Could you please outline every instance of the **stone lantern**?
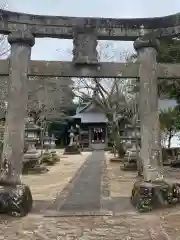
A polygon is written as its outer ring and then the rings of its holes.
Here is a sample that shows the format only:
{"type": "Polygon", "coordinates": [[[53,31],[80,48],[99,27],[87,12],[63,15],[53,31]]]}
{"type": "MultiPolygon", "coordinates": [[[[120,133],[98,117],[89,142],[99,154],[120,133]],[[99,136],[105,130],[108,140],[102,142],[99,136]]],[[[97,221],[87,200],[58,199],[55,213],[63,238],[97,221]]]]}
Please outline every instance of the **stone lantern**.
{"type": "Polygon", "coordinates": [[[42,162],[48,165],[52,165],[59,161],[60,161],[60,157],[57,155],[55,150],[54,149],[56,145],[55,142],[56,139],[53,134],[51,137],[49,136],[47,130],[43,139],[43,143],[44,145],[45,151],[42,156],[42,162]]]}
{"type": "Polygon", "coordinates": [[[27,152],[25,152],[24,157],[24,162],[34,162],[34,164],[39,163],[41,154],[36,148],[35,145],[39,140],[39,136],[38,135],[41,128],[34,123],[34,119],[31,117],[29,117],[25,126],[25,142],[27,145],[27,152]]]}
{"type": "Polygon", "coordinates": [[[79,154],[81,153],[79,147],[79,143],[78,139],[79,133],[80,129],[79,131],[79,127],[77,124],[76,127],[71,126],[70,130],[68,131],[70,140],[69,145],[65,147],[64,155],[65,154],[79,154]]]}
{"type": "Polygon", "coordinates": [[[130,171],[133,167],[133,169],[137,169],[137,163],[139,155],[140,149],[140,139],[141,141],[140,132],[140,126],[138,123],[135,128],[129,124],[125,126],[125,136],[122,137],[122,139],[126,142],[125,144],[126,148],[125,161],[127,163],[124,167],[129,169],[130,171]]]}
{"type": "Polygon", "coordinates": [[[54,135],[53,133],[52,136],[50,138],[50,145],[52,150],[55,149],[56,145],[55,141],[57,140],[54,135]]]}
{"type": "Polygon", "coordinates": [[[43,138],[43,145],[45,149],[45,150],[49,150],[51,147],[51,137],[49,136],[47,131],[46,130],[45,135],[43,138]]]}

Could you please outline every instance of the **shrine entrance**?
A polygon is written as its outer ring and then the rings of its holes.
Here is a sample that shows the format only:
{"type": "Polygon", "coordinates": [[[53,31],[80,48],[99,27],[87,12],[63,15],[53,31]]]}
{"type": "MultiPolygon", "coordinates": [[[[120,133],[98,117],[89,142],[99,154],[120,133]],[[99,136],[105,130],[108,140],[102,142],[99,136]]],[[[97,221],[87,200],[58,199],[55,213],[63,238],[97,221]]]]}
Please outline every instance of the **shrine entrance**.
{"type": "Polygon", "coordinates": [[[106,145],[105,143],[106,141],[106,128],[96,127],[92,127],[90,132],[91,146],[92,149],[105,149],[106,145]]]}
{"type": "Polygon", "coordinates": [[[92,128],[91,131],[91,142],[94,143],[103,143],[105,140],[105,129],[103,128],[92,128]]]}

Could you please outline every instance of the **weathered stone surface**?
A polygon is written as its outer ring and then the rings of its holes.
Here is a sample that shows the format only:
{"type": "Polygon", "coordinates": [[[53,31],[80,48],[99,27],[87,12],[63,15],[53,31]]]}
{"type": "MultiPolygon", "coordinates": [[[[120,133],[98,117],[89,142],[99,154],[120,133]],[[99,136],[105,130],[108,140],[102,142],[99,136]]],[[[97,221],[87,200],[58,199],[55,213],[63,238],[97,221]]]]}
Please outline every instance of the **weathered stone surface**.
{"type": "Polygon", "coordinates": [[[66,27],[71,26],[81,26],[86,25],[84,26],[103,27],[122,27],[122,25],[128,26],[130,27],[141,26],[142,24],[146,27],[150,29],[153,28],[157,28],[175,26],[179,24],[180,20],[179,13],[167,16],[162,17],[150,18],[128,18],[130,19],[124,18],[118,18],[120,19],[114,18],[92,18],[84,17],[86,18],[78,17],[56,16],[51,16],[37,15],[22,13],[14,12],[3,10],[1,10],[1,18],[7,21],[12,22],[19,22],[19,23],[43,25],[66,26],[66,27]]]}
{"type": "Polygon", "coordinates": [[[26,215],[31,211],[32,207],[33,201],[30,189],[29,187],[23,184],[15,185],[9,184],[11,185],[1,182],[0,183],[0,213],[9,214],[7,215],[22,217],[26,215]]]}
{"type": "Polygon", "coordinates": [[[81,26],[88,26],[97,28],[97,33],[98,39],[105,40],[135,40],[139,35],[139,27],[143,24],[147,32],[149,32],[153,29],[157,29],[157,36],[177,36],[180,31],[180,26],[179,14],[174,14],[174,15],[156,18],[143,18],[131,19],[89,18],[68,17],[56,16],[42,16],[11,12],[3,10],[1,10],[0,25],[0,33],[5,33],[6,34],[14,30],[21,30],[27,29],[31,32],[37,37],[50,37],[73,38],[74,31],[74,27],[81,26]]]}
{"type": "Polygon", "coordinates": [[[79,148],[77,147],[79,146],[74,145],[72,146],[66,146],[64,152],[64,154],[80,154],[81,153],[79,148]]]}
{"type": "Polygon", "coordinates": [[[5,77],[9,75],[9,60],[0,60],[0,76],[1,76],[5,77]]]}
{"type": "Polygon", "coordinates": [[[11,47],[10,64],[9,74],[8,99],[8,110],[7,110],[5,127],[4,138],[3,151],[2,155],[1,176],[4,182],[19,183],[22,171],[22,163],[24,144],[24,133],[25,125],[26,109],[28,98],[28,86],[27,82],[28,78],[27,74],[28,70],[28,66],[31,54],[31,47],[33,43],[30,43],[30,39],[32,40],[34,37],[28,34],[25,36],[18,33],[13,33],[9,39],[10,43],[12,43],[11,47]],[[16,40],[20,41],[22,36],[22,40],[20,45],[16,40]]]}
{"type": "Polygon", "coordinates": [[[125,163],[124,166],[121,167],[121,170],[126,171],[137,171],[137,162],[127,162],[129,163],[125,163]]]}
{"type": "Polygon", "coordinates": [[[171,63],[167,64],[161,63],[162,64],[157,64],[157,74],[159,79],[167,79],[172,80],[174,79],[179,80],[180,74],[180,64],[169,64],[171,63]]]}
{"type": "Polygon", "coordinates": [[[47,167],[38,163],[35,164],[31,162],[27,162],[23,163],[23,168],[22,173],[25,174],[40,174],[47,173],[49,171],[47,167]]]}
{"type": "MultiPolygon", "coordinates": [[[[60,62],[52,61],[54,62],[48,61],[49,62],[39,61],[32,61],[30,62],[29,71],[29,76],[52,76],[56,77],[60,76],[69,77],[86,77],[90,76],[105,77],[110,77],[119,76],[128,77],[126,78],[132,77],[136,78],[138,75],[138,66],[137,64],[127,63],[113,63],[109,62],[105,63],[100,63],[98,69],[91,68],[88,70],[83,72],[80,68],[75,67],[73,63],[69,62],[60,62]]],[[[65,84],[63,81],[61,85],[65,84]]]]}
{"type": "MultiPolygon", "coordinates": [[[[29,76],[51,76],[58,77],[62,76],[67,77],[80,77],[78,76],[84,77],[88,76],[107,77],[114,77],[114,76],[130,78],[137,78],[139,75],[138,71],[139,65],[138,63],[115,63],[108,62],[106,63],[100,62],[99,66],[100,66],[99,70],[97,71],[93,69],[89,73],[89,75],[85,73],[74,67],[72,63],[70,62],[60,62],[52,61],[54,62],[48,61],[50,62],[40,61],[30,61],[29,72],[29,76]]],[[[179,64],[168,64],[160,63],[162,64],[157,64],[158,73],[157,74],[159,79],[179,79],[180,75],[180,69],[179,64]]],[[[2,73],[3,75],[3,71],[6,72],[2,68],[2,73]]],[[[1,66],[0,68],[0,75],[1,73],[1,66]]],[[[62,85],[64,84],[62,81],[62,85]]]]}
{"type": "Polygon", "coordinates": [[[160,46],[159,44],[159,40],[156,38],[155,33],[150,33],[152,34],[146,34],[138,38],[134,43],[134,47],[136,51],[138,51],[142,49],[150,47],[156,49],[158,51],[160,46]]]}
{"type": "Polygon", "coordinates": [[[30,47],[34,46],[35,42],[35,39],[33,35],[28,31],[24,30],[25,31],[14,31],[14,32],[9,34],[8,37],[8,41],[11,45],[14,44],[25,44],[30,46],[30,47]]]}
{"type": "Polygon", "coordinates": [[[159,140],[160,135],[158,105],[158,90],[157,85],[158,87],[157,76],[157,68],[156,57],[157,53],[158,43],[154,37],[154,35],[142,35],[135,41],[134,46],[138,53],[138,61],[140,65],[139,68],[140,87],[139,102],[139,106],[141,129],[141,151],[140,156],[142,160],[143,166],[143,170],[145,181],[154,180],[156,179],[151,179],[152,175],[150,173],[149,166],[154,166],[155,168],[158,166],[158,162],[160,155],[160,151],[159,140]]]}
{"type": "Polygon", "coordinates": [[[143,212],[148,212],[155,208],[164,207],[173,203],[178,203],[180,200],[180,184],[176,183],[172,184],[164,181],[159,181],[149,182],[137,181],[137,183],[136,181],[132,190],[131,201],[132,203],[138,211],[143,212]]]}
{"type": "Polygon", "coordinates": [[[97,47],[97,40],[96,29],[94,28],[83,27],[81,28],[75,28],[74,36],[73,41],[74,48],[73,49],[73,61],[75,64],[86,65],[96,65],[98,62],[98,55],[96,47],[97,47]]]}
{"type": "Polygon", "coordinates": [[[8,92],[8,80],[9,76],[0,76],[0,101],[3,100],[1,101],[7,100],[8,92]]]}
{"type": "MultiPolygon", "coordinates": [[[[32,60],[34,61],[30,61],[28,75],[34,78],[35,76],[40,77],[61,77],[56,81],[61,81],[61,85],[67,86],[67,79],[62,77],[86,77],[88,74],[81,71],[75,67],[74,67],[73,63],[69,62],[49,61],[48,62],[44,61],[36,61],[32,60]]],[[[129,63],[109,63],[111,62],[104,63],[102,62],[99,64],[100,68],[99,70],[92,69],[88,76],[106,77],[111,77],[118,76],[128,78],[135,78],[139,76],[138,69],[140,64],[136,63],[135,64],[129,63]]],[[[179,64],[166,64],[162,63],[157,65],[157,74],[159,79],[180,79],[180,69],[179,64]]],[[[7,60],[0,60],[0,76],[4,77],[8,77],[9,61],[7,60]]],[[[43,79],[40,81],[43,82],[43,79]]]]}

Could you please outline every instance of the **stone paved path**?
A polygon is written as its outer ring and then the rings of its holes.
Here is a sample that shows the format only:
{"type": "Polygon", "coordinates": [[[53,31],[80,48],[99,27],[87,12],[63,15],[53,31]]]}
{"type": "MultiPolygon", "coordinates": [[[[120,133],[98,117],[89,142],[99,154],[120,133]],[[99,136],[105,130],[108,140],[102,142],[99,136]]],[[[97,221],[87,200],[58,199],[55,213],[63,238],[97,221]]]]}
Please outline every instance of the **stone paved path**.
{"type": "Polygon", "coordinates": [[[100,211],[101,186],[101,177],[103,164],[105,161],[104,151],[94,151],[91,156],[89,156],[84,164],[83,168],[79,174],[78,172],[78,175],[74,182],[71,190],[66,198],[64,204],[60,207],[60,211],[64,212],[65,211],[70,211],[74,212],[76,211],[80,212],[87,211],[100,211]]]}

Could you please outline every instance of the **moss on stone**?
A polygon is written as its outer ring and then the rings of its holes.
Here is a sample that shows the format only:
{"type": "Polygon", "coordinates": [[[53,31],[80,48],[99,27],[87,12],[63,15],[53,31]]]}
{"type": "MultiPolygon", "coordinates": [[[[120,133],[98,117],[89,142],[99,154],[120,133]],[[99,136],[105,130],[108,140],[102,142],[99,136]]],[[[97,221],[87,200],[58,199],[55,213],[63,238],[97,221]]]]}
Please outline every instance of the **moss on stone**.
{"type": "Polygon", "coordinates": [[[132,190],[131,201],[132,203],[139,212],[148,212],[152,210],[153,209],[167,206],[174,203],[180,202],[180,184],[176,183],[169,183],[165,181],[143,182],[145,181],[139,180],[134,183],[134,185],[132,190]]]}

